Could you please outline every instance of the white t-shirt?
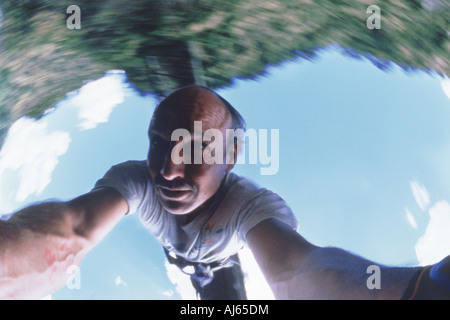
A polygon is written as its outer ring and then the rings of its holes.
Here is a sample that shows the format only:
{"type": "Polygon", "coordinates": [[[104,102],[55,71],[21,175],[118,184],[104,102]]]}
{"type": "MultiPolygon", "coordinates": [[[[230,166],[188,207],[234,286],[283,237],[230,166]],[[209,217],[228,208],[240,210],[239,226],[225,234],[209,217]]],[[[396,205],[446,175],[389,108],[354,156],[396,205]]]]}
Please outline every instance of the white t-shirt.
{"type": "Polygon", "coordinates": [[[266,189],[258,187],[247,179],[240,177],[233,173],[228,173],[221,186],[208,207],[187,224],[181,225],[173,214],[169,213],[161,206],[148,171],[146,161],[128,161],[114,166],[96,183],[95,188],[108,187],[116,188],[129,204],[129,213],[137,212],[143,224],[161,243],[164,247],[189,261],[207,263],[221,261],[238,252],[245,245],[247,232],[264,220],[270,218],[276,218],[290,225],[293,229],[297,229],[297,221],[290,209],[278,195],[266,189]]]}

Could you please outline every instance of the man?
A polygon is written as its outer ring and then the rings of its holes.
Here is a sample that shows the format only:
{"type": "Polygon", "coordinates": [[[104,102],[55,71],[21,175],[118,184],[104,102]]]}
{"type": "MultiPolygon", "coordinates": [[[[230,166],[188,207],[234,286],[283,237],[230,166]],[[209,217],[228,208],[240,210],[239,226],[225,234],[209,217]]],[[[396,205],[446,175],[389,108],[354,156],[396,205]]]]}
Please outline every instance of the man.
{"type": "Polygon", "coordinates": [[[238,129],[244,126],[242,118],[230,104],[208,88],[190,86],[176,90],[160,103],[154,113],[149,129],[150,147],[147,161],[129,161],[112,167],[91,192],[67,202],[47,202],[28,207],[16,213],[7,222],[0,222],[0,298],[38,298],[64,285],[64,276],[67,265],[79,263],[84,255],[94,246],[127,214],[138,213],[147,229],[161,242],[168,254],[168,259],[182,267],[189,265],[194,266],[193,285],[200,291],[220,278],[218,270],[225,270],[235,262],[234,256],[243,245],[247,245],[254,255],[276,298],[281,299],[366,299],[449,298],[449,259],[429,268],[396,268],[381,266],[382,288],[374,290],[369,289],[367,283],[367,268],[374,263],[336,248],[322,248],[309,243],[296,231],[297,223],[290,209],[279,196],[231,173],[234,164],[229,158],[236,159],[238,143],[226,144],[227,129],[238,129]],[[217,146],[218,142],[195,133],[196,124],[201,123],[202,133],[212,130],[222,133],[222,161],[206,162],[202,157],[213,152],[211,145],[217,146]],[[190,133],[181,137],[174,132],[190,133]]]}

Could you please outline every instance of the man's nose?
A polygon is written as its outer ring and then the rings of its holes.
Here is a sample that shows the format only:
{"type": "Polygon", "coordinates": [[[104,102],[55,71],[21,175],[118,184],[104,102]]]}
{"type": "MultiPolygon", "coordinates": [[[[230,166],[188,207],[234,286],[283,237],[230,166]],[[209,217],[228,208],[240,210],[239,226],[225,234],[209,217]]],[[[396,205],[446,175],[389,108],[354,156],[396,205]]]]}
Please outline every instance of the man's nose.
{"type": "Polygon", "coordinates": [[[177,178],[184,178],[184,173],[185,167],[184,163],[179,164],[175,164],[172,160],[170,151],[166,155],[161,168],[160,172],[163,177],[167,180],[173,180],[177,178]]]}

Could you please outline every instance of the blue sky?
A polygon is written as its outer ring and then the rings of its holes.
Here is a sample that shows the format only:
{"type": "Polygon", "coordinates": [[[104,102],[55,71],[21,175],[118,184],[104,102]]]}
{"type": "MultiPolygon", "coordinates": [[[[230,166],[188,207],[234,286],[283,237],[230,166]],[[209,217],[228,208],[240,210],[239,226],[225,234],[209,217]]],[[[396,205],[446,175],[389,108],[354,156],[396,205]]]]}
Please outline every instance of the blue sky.
{"type": "MultiPolygon", "coordinates": [[[[255,80],[237,80],[231,87],[218,91],[243,114],[250,129],[279,129],[279,171],[274,175],[260,175],[260,164],[237,165],[234,171],[279,194],[289,203],[299,222],[299,232],[313,244],[340,247],[382,264],[407,266],[432,263],[450,253],[450,167],[450,89],[449,80],[421,72],[407,73],[394,66],[390,71],[380,71],[368,61],[346,58],[332,48],[322,51],[315,61],[297,60],[269,68],[266,75],[255,80]]],[[[59,103],[58,108],[39,121],[20,119],[12,129],[0,154],[0,214],[6,214],[33,202],[53,198],[65,200],[89,191],[97,180],[114,164],[131,159],[145,159],[148,147],[147,132],[148,124],[157,101],[151,96],[141,98],[123,84],[123,73],[115,72],[102,79],[88,84],[59,103]]],[[[176,299],[193,297],[188,280],[166,264],[161,247],[141,225],[136,214],[124,219],[84,260],[80,269],[81,288],[77,289],[64,288],[50,297],[54,299],[176,299]]],[[[271,297],[249,252],[242,253],[250,299],[271,297]]]]}

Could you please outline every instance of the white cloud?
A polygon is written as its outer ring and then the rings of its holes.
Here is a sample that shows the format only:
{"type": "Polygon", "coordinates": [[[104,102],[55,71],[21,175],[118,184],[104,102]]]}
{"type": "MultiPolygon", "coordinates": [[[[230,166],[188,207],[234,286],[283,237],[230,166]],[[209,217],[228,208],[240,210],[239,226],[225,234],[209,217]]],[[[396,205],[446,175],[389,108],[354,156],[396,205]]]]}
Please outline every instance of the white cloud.
{"type": "Polygon", "coordinates": [[[162,295],[168,298],[170,298],[174,295],[174,291],[172,290],[167,290],[163,292],[162,291],[162,295]]]}
{"type": "Polygon", "coordinates": [[[429,221],[424,234],[420,237],[415,246],[416,254],[420,265],[426,265],[438,262],[446,256],[450,254],[450,206],[448,202],[444,201],[439,201],[429,211],[430,220],[429,221]]]}
{"type": "Polygon", "coordinates": [[[127,283],[120,277],[122,276],[117,276],[115,279],[115,284],[118,288],[118,286],[122,286],[126,287],[127,285],[127,283]]]}
{"type": "Polygon", "coordinates": [[[442,88],[444,92],[450,100],[450,80],[449,78],[445,78],[441,83],[442,88]]]}
{"type": "Polygon", "coordinates": [[[411,226],[412,228],[417,229],[418,227],[418,225],[413,215],[409,210],[410,209],[405,208],[405,214],[408,222],[411,226]]]}
{"type": "Polygon", "coordinates": [[[167,271],[167,275],[169,279],[175,286],[176,292],[180,294],[182,300],[196,300],[197,298],[195,290],[193,287],[189,276],[185,274],[176,266],[170,263],[169,263],[166,258],[165,265],[167,271]]]}
{"type": "Polygon", "coordinates": [[[95,128],[98,124],[107,122],[112,111],[116,106],[124,101],[125,93],[121,73],[114,72],[109,75],[95,81],[90,82],[82,87],[80,89],[77,95],[71,99],[71,104],[79,108],[78,116],[81,121],[79,124],[80,130],[86,130],[95,128]]]}
{"type": "MultiPolygon", "coordinates": [[[[49,133],[47,130],[47,122],[44,120],[36,121],[26,118],[21,118],[13,124],[9,131],[2,149],[0,152],[0,181],[5,181],[1,178],[8,169],[17,174],[19,181],[19,185],[15,197],[15,201],[22,202],[28,197],[33,194],[40,195],[51,181],[52,173],[58,163],[58,158],[67,152],[71,140],[68,132],[56,131],[49,133]]],[[[0,196],[3,198],[12,196],[10,188],[2,184],[0,187],[0,196]]]]}
{"type": "Polygon", "coordinates": [[[417,182],[413,181],[409,184],[415,199],[419,207],[423,210],[425,210],[428,205],[430,201],[430,197],[428,192],[425,187],[424,187],[417,182]]]}

